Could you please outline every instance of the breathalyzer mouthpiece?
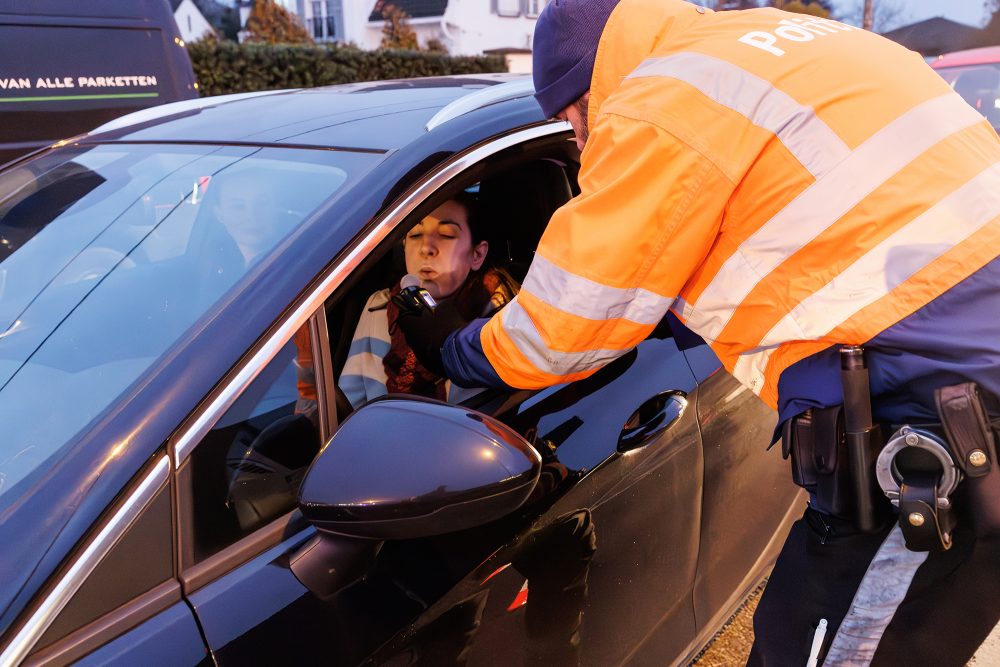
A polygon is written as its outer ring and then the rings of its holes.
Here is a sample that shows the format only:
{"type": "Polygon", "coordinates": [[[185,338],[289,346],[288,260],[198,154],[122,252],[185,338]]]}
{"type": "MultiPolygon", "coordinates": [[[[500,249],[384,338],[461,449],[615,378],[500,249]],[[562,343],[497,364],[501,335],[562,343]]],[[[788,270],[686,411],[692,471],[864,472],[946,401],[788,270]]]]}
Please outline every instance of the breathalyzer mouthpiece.
{"type": "Polygon", "coordinates": [[[425,309],[434,310],[438,305],[436,301],[428,291],[420,286],[421,281],[418,277],[411,274],[405,274],[400,281],[400,297],[412,310],[417,311],[425,309]]]}

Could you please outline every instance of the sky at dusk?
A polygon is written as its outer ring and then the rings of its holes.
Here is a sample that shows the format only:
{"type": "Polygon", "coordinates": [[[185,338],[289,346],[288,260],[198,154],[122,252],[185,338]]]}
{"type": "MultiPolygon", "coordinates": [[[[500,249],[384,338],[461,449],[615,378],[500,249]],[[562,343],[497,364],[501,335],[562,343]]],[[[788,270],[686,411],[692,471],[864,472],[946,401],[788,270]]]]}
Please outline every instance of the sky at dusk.
{"type": "MultiPolygon", "coordinates": [[[[891,25],[882,27],[883,31],[931,18],[940,16],[955,21],[978,27],[982,26],[984,22],[983,0],[874,0],[876,5],[883,2],[893,7],[894,20],[891,25]]],[[[843,11],[860,6],[862,0],[834,0],[834,5],[843,11]]]]}

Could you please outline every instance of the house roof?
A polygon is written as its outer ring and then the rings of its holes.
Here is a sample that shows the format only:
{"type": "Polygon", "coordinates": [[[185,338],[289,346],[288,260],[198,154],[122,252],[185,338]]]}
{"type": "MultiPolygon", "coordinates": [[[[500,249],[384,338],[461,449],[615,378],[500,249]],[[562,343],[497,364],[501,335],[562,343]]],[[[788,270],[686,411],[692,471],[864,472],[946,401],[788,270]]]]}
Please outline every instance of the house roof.
{"type": "Polygon", "coordinates": [[[448,0],[382,0],[382,2],[376,2],[375,7],[367,19],[371,22],[382,21],[383,17],[381,11],[381,6],[384,2],[385,5],[391,4],[401,9],[411,18],[415,18],[438,17],[443,16],[448,4],[448,0]]]}
{"type": "Polygon", "coordinates": [[[981,33],[980,29],[940,17],[936,17],[883,33],[884,36],[926,56],[935,56],[944,53],[964,49],[976,44],[981,33]]]}

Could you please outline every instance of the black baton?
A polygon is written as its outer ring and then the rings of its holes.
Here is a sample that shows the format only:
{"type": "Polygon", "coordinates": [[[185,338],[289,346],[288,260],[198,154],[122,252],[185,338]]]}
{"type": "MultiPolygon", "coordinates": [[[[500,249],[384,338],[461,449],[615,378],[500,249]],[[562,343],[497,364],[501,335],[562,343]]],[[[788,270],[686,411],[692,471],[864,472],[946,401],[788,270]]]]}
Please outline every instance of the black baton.
{"type": "Polygon", "coordinates": [[[859,346],[843,346],[840,351],[844,402],[844,416],[847,448],[855,497],[855,517],[858,528],[863,532],[872,532],[875,527],[873,503],[873,466],[871,458],[871,444],[873,431],[869,376],[864,349],[859,346]]]}

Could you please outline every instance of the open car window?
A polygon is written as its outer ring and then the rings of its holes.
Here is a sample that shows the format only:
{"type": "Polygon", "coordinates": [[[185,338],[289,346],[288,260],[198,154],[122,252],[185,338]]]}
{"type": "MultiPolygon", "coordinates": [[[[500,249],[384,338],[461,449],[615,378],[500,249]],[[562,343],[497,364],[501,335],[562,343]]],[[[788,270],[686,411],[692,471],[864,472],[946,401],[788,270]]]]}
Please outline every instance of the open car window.
{"type": "MultiPolygon", "coordinates": [[[[552,213],[578,193],[576,182],[577,164],[560,144],[556,149],[487,166],[464,180],[457,180],[431,197],[403,222],[380,250],[378,258],[356,276],[351,287],[334,297],[327,306],[334,374],[337,379],[338,411],[340,420],[363,403],[389,391],[385,384],[405,349],[404,341],[390,321],[391,293],[407,270],[403,240],[424,218],[449,201],[471,197],[489,245],[489,254],[484,266],[509,281],[515,294],[528,269],[536,247],[552,213]]],[[[478,389],[466,390],[449,386],[442,397],[452,402],[478,404],[484,400],[478,389]]],[[[492,290],[496,280],[488,277],[486,283],[492,290]]]]}

